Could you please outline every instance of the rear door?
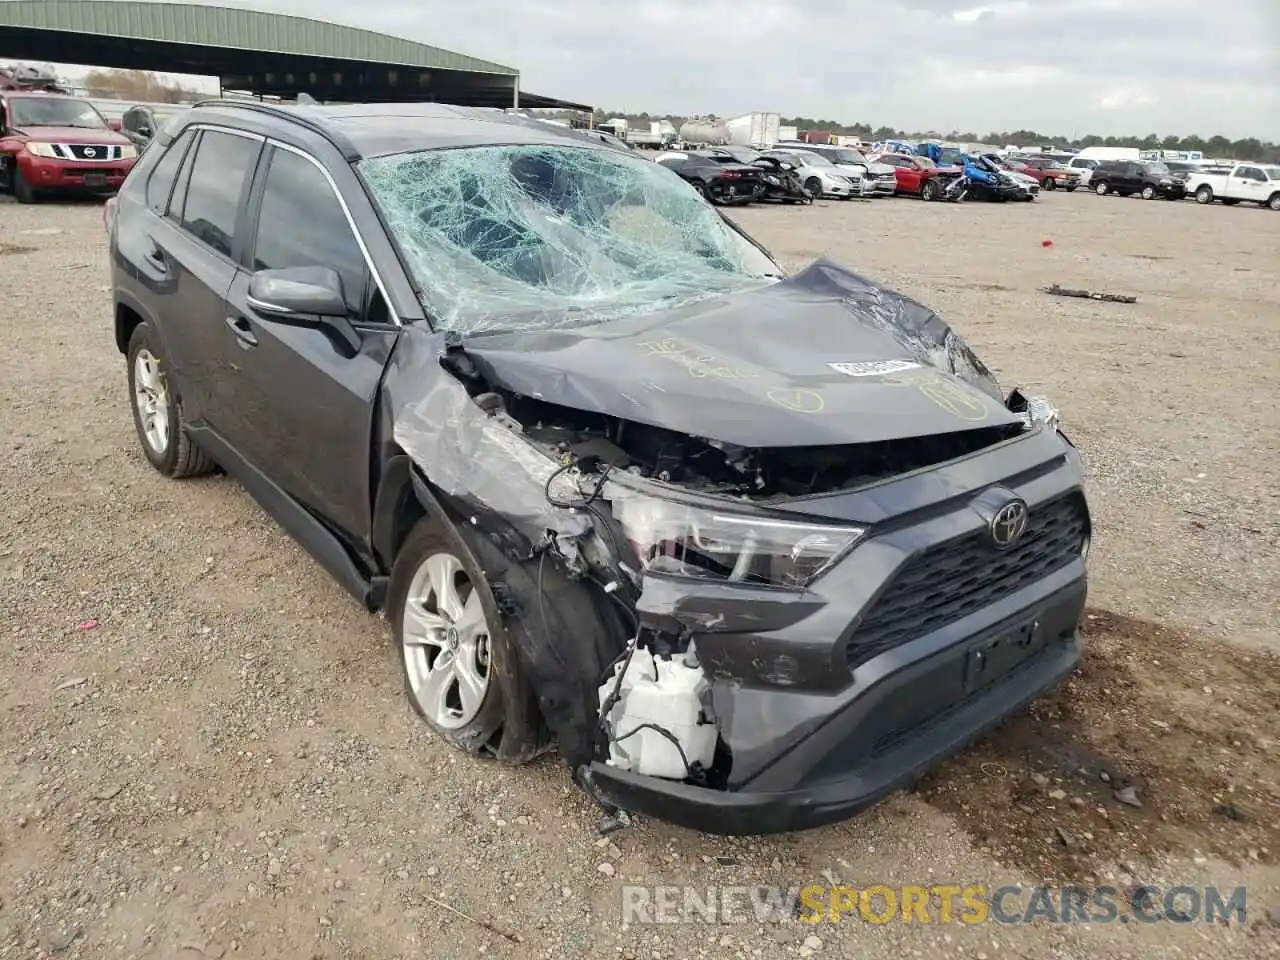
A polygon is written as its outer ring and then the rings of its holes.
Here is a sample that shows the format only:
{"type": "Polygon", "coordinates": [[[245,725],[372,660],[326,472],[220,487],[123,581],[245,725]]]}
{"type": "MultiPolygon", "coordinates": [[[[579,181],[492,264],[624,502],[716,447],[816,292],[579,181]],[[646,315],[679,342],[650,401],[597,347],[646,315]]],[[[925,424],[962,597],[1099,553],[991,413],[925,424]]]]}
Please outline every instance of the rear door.
{"type": "Polygon", "coordinates": [[[194,140],[183,155],[173,147],[157,165],[148,186],[159,185],[147,195],[151,212],[139,257],[143,269],[152,273],[150,286],[157,295],[161,334],[185,415],[190,422],[220,429],[227,416],[228,392],[222,379],[219,349],[226,327],[225,298],[237,269],[235,258],[243,231],[239,215],[263,141],[262,137],[226,130],[205,128],[188,132],[194,140]],[[163,171],[181,155],[181,163],[170,196],[163,195],[163,171]]]}
{"type": "Polygon", "coordinates": [[[1263,170],[1250,166],[1237,167],[1231,175],[1228,187],[1228,196],[1264,204],[1269,194],[1269,184],[1263,170]]]}
{"type": "Polygon", "coordinates": [[[357,543],[367,543],[371,512],[371,450],[376,395],[398,330],[348,213],[322,163],[304,152],[272,142],[261,168],[250,205],[252,222],[242,269],[231,283],[228,314],[234,326],[222,325],[220,350],[230,374],[226,380],[236,399],[234,419],[227,425],[227,438],[242,455],[289,493],[357,543]],[[341,278],[349,316],[363,340],[354,356],[319,330],[285,325],[255,312],[247,301],[253,271],[317,265],[334,268],[341,278]]]}

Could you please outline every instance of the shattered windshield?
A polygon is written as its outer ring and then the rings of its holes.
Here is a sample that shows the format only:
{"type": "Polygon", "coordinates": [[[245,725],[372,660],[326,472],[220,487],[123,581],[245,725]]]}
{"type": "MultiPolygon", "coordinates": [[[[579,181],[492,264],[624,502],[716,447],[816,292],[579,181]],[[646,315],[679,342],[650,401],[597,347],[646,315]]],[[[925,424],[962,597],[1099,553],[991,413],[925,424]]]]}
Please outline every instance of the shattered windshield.
{"type": "Polygon", "coordinates": [[[573,326],[659,309],[767,283],[781,273],[768,257],[735,231],[671,169],[611,150],[562,146],[524,145],[431,150],[366,159],[358,165],[420,289],[423,303],[437,327],[466,333],[573,326]]]}

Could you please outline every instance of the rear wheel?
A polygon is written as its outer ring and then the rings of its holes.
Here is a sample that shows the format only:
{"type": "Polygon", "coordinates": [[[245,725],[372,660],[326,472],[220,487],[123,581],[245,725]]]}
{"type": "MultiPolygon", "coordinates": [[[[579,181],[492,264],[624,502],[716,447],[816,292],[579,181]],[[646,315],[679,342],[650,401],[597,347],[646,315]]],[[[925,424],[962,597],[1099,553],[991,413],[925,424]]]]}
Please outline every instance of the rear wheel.
{"type": "Polygon", "coordinates": [[[817,199],[821,197],[823,192],[822,185],[822,181],[817,176],[806,179],[804,186],[806,191],[812,199],[817,199]]]}
{"type": "Polygon", "coordinates": [[[1095,183],[1093,188],[1095,193],[1100,196],[1106,196],[1110,191],[1110,185],[1105,181],[1100,181],[1095,183]]]}
{"type": "Polygon", "coordinates": [[[172,392],[158,339],[145,321],[134,329],[128,344],[128,380],[136,429],[145,455],[156,470],[168,477],[178,479],[212,472],[216,465],[190,438],[180,403],[172,392]]]}

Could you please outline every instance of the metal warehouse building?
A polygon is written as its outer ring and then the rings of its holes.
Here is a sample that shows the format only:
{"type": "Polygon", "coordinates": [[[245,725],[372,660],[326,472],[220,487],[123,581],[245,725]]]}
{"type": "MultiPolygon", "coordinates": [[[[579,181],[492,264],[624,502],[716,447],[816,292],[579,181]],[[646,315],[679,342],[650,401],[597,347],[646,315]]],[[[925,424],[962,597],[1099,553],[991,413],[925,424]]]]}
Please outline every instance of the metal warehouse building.
{"type": "Polygon", "coordinates": [[[435,101],[469,106],[590,109],[583,105],[521,91],[517,69],[438,48],[366,30],[305,18],[210,5],[139,0],[0,0],[0,57],[14,60],[76,63],[101,67],[214,76],[227,89],[291,98],[305,92],[319,100],[364,102],[435,101]]]}

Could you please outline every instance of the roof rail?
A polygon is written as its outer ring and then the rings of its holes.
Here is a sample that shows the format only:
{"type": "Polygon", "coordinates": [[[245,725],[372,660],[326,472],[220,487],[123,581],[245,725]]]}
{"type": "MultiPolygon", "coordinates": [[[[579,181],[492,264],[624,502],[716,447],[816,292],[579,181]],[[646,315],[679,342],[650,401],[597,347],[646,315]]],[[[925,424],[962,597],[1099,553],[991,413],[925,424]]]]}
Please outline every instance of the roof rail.
{"type": "Polygon", "coordinates": [[[335,146],[349,163],[361,159],[361,153],[349,139],[320,122],[281,105],[271,104],[258,101],[244,101],[225,99],[208,99],[198,101],[192,105],[192,109],[207,107],[241,109],[268,115],[286,120],[303,127],[323,137],[335,146]]]}

